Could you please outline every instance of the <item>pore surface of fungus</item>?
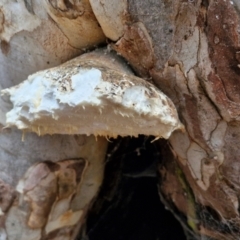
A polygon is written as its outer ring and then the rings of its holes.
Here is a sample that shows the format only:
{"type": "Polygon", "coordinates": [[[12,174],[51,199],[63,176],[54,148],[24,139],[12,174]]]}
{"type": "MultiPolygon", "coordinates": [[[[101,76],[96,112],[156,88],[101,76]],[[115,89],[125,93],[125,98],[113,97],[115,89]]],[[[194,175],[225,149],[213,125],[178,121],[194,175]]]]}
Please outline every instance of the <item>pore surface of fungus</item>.
{"type": "Polygon", "coordinates": [[[64,134],[90,134],[113,137],[119,136],[138,136],[138,134],[150,135],[161,137],[168,138],[173,131],[181,127],[176,110],[171,100],[153,85],[128,73],[130,72],[116,57],[104,52],[104,57],[100,57],[100,53],[96,52],[89,55],[85,54],[61,65],[54,68],[38,72],[30,76],[22,83],[14,87],[4,90],[3,93],[8,94],[13,105],[12,110],[7,113],[7,126],[11,127],[14,126],[25,131],[32,131],[38,133],[39,135],[59,133],[64,134]]]}

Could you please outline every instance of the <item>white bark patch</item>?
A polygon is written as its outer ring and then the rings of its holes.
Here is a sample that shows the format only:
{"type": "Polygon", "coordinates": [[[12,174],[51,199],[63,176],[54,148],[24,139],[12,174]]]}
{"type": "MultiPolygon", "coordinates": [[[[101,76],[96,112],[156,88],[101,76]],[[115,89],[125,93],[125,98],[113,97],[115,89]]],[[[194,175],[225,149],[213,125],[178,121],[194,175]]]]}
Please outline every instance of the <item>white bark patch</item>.
{"type": "Polygon", "coordinates": [[[183,71],[186,77],[190,69],[194,67],[197,63],[197,59],[199,44],[199,29],[196,27],[192,33],[191,37],[190,37],[186,40],[181,42],[181,49],[177,55],[176,60],[177,58],[179,62],[182,62],[182,65],[183,71]]]}
{"type": "Polygon", "coordinates": [[[7,236],[6,232],[2,227],[0,230],[0,240],[7,240],[7,236]]]}
{"type": "Polygon", "coordinates": [[[3,216],[4,214],[4,213],[0,207],[0,216],[3,216]]]}
{"type": "Polygon", "coordinates": [[[71,4],[67,4],[63,1],[55,0],[54,1],[44,0],[43,4],[50,17],[53,19],[64,34],[68,39],[70,45],[78,49],[92,47],[105,41],[105,36],[102,31],[102,30],[97,21],[92,11],[90,4],[88,0],[71,2],[71,4]]]}
{"type": "Polygon", "coordinates": [[[23,0],[17,0],[19,1],[11,0],[2,0],[0,3],[0,12],[2,15],[2,19],[3,19],[0,23],[0,29],[2,29],[2,31],[0,31],[0,36],[1,40],[3,40],[7,42],[9,42],[12,36],[17,33],[21,31],[25,30],[30,32],[37,28],[41,23],[40,19],[34,15],[28,12],[26,8],[23,0]]]}
{"type": "Polygon", "coordinates": [[[187,158],[189,166],[190,171],[193,177],[196,181],[199,187],[206,191],[209,188],[210,184],[210,178],[216,173],[220,163],[218,157],[217,152],[216,154],[213,158],[209,158],[207,154],[204,149],[203,149],[197,144],[193,142],[190,146],[187,152],[187,158]]]}
{"type": "Polygon", "coordinates": [[[199,45],[198,58],[198,66],[201,71],[201,74],[205,80],[206,78],[207,80],[208,76],[212,70],[211,59],[210,61],[209,55],[208,42],[207,37],[204,32],[200,31],[199,34],[200,41],[199,45]]]}
{"type": "Polygon", "coordinates": [[[83,213],[83,211],[71,212],[73,211],[67,211],[69,212],[65,212],[64,214],[54,221],[50,222],[46,225],[46,232],[47,234],[55,230],[69,226],[71,226],[77,224],[80,220],[81,217],[83,213]]]}
{"type": "MultiPolygon", "coordinates": [[[[200,123],[200,127],[202,135],[204,139],[204,140],[209,141],[210,139],[210,133],[216,128],[218,120],[220,122],[220,118],[218,113],[212,104],[209,100],[204,94],[204,92],[201,87],[195,71],[192,68],[187,75],[188,77],[188,87],[190,91],[190,93],[194,96],[197,101],[196,107],[198,112],[198,119],[200,123]]],[[[195,124],[197,123],[192,123],[195,124]]]]}
{"type": "Polygon", "coordinates": [[[197,64],[197,60],[199,45],[199,29],[200,28],[196,27],[197,17],[196,8],[190,4],[184,3],[179,6],[178,14],[175,21],[175,32],[174,37],[175,41],[174,48],[174,53],[171,59],[177,63],[181,63],[181,69],[184,73],[185,76],[187,76],[188,71],[192,68],[197,64]]]}
{"type": "Polygon", "coordinates": [[[227,123],[224,121],[220,121],[217,126],[215,130],[212,132],[210,141],[212,146],[215,150],[216,151],[220,151],[223,147],[225,143],[224,142],[225,135],[227,128],[227,123]]]}
{"type": "Polygon", "coordinates": [[[124,31],[124,27],[126,19],[127,9],[127,0],[102,0],[100,1],[90,0],[90,3],[92,7],[94,13],[98,21],[101,26],[104,33],[107,37],[115,41],[116,41],[123,35],[124,31]]]}
{"type": "Polygon", "coordinates": [[[10,240],[27,240],[25,239],[32,240],[40,240],[41,238],[41,229],[29,229],[26,223],[26,213],[15,206],[13,206],[9,211],[5,224],[6,226],[7,239],[10,240]]]}
{"type": "Polygon", "coordinates": [[[202,178],[201,167],[201,163],[202,159],[207,158],[207,155],[204,149],[203,149],[198,145],[195,143],[191,143],[191,145],[187,153],[188,160],[190,167],[191,173],[192,171],[192,176],[197,180],[201,180],[202,178]]]}
{"type": "Polygon", "coordinates": [[[207,153],[200,146],[195,143],[191,143],[191,145],[188,150],[187,153],[187,157],[190,171],[193,177],[196,181],[199,186],[200,187],[204,190],[207,190],[210,184],[210,178],[215,172],[216,171],[214,163],[211,159],[208,159],[207,153]]]}
{"type": "Polygon", "coordinates": [[[161,137],[168,138],[174,130],[182,127],[178,117],[177,112],[171,100],[154,86],[139,78],[100,65],[92,60],[81,62],[81,56],[60,66],[52,69],[39,72],[31,76],[21,84],[15,87],[2,91],[10,95],[10,99],[13,104],[13,109],[7,113],[7,126],[11,127],[15,126],[20,129],[35,132],[41,135],[49,133],[98,135],[115,137],[119,135],[124,136],[138,136],[138,134],[150,135],[161,137]]]}
{"type": "Polygon", "coordinates": [[[210,179],[212,175],[216,172],[216,166],[214,162],[209,159],[203,159],[202,162],[202,181],[198,181],[199,186],[200,186],[205,190],[207,190],[210,185],[210,179]]]}

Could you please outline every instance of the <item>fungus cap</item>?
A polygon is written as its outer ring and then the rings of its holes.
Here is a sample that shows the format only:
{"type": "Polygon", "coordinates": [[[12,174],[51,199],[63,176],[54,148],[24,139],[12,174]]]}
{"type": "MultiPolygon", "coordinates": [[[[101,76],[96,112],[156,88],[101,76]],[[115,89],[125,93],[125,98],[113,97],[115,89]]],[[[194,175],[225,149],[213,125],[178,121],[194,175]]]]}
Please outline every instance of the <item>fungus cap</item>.
{"type": "Polygon", "coordinates": [[[16,127],[22,130],[35,132],[40,135],[49,134],[75,134],[98,135],[111,137],[124,136],[137,136],[141,134],[154,136],[168,138],[175,129],[182,128],[177,112],[174,105],[169,98],[153,85],[138,77],[131,75],[129,71],[115,55],[114,59],[105,53],[101,57],[99,53],[83,55],[54,68],[38,72],[29,76],[27,80],[16,86],[3,90],[2,93],[10,96],[13,107],[6,115],[7,127],[16,127]]]}

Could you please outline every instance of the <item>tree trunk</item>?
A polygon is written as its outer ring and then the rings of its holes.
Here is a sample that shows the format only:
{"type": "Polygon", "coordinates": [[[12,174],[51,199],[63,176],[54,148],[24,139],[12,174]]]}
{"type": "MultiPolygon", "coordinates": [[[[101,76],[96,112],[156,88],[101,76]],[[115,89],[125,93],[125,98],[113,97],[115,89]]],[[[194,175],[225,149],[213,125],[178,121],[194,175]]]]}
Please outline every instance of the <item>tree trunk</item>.
{"type": "MultiPolygon", "coordinates": [[[[212,0],[175,0],[167,1],[123,0],[79,1],[43,0],[24,0],[14,1],[0,0],[0,38],[1,42],[0,63],[0,89],[10,87],[23,81],[30,74],[39,70],[58,65],[96,46],[104,45],[120,54],[130,65],[136,75],[155,85],[172,100],[177,110],[181,121],[185,127],[184,131],[176,130],[167,141],[157,140],[157,144],[164,159],[159,166],[159,190],[161,199],[172,211],[184,228],[189,239],[238,239],[240,230],[239,205],[240,188],[238,159],[239,153],[240,128],[239,119],[240,87],[238,83],[240,71],[240,5],[238,1],[212,0]]],[[[81,187],[87,176],[86,184],[94,177],[88,171],[85,151],[93,144],[92,139],[81,136],[64,136],[58,135],[39,137],[32,134],[26,135],[25,141],[21,142],[21,131],[4,129],[0,132],[0,150],[1,166],[0,177],[2,186],[0,192],[1,239],[74,239],[76,233],[82,226],[88,210],[102,182],[103,162],[106,146],[103,140],[99,142],[93,164],[90,159],[90,166],[102,169],[94,180],[96,187],[86,200],[81,193],[81,187]],[[48,184],[59,181],[57,176],[63,174],[68,165],[77,164],[75,170],[82,180],[74,183],[74,187],[79,190],[80,206],[61,208],[55,208],[60,202],[58,198],[59,192],[48,184]],[[35,195],[28,194],[27,190],[38,186],[40,190],[50,188],[52,193],[45,196],[46,200],[40,203],[33,200],[35,195]],[[61,225],[58,216],[69,212],[79,214],[78,221],[61,225]],[[45,231],[51,222],[57,225],[53,230],[45,231]],[[30,224],[30,217],[35,215],[37,223],[30,224]],[[11,226],[16,218],[17,228],[11,226]],[[54,217],[49,217],[50,209],[54,217]],[[25,185],[21,188],[22,178],[25,185]],[[14,190],[18,183],[17,191],[14,190]]],[[[5,113],[11,109],[9,101],[3,97],[0,101],[0,124],[5,127],[5,113]]],[[[69,191],[69,196],[76,195],[76,190],[69,191]]],[[[73,180],[65,179],[71,187],[73,180]]]]}

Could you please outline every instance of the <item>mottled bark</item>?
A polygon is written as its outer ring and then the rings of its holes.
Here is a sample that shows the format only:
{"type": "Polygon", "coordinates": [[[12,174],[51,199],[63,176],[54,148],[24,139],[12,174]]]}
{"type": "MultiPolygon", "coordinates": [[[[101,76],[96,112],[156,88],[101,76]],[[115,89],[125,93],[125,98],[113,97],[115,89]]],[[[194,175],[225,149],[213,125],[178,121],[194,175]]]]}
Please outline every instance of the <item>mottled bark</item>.
{"type": "MultiPolygon", "coordinates": [[[[12,108],[9,100],[3,97],[0,101],[0,163],[1,167],[0,174],[0,239],[16,240],[45,239],[74,239],[85,222],[87,212],[98,192],[103,179],[105,154],[107,147],[107,140],[99,137],[97,142],[94,136],[87,137],[80,135],[47,135],[40,137],[34,134],[25,134],[17,130],[4,128],[6,119],[6,112],[12,108]]],[[[0,39],[1,43],[0,60],[0,89],[13,86],[23,81],[30,74],[39,70],[58,65],[82,53],[83,49],[105,41],[105,37],[95,18],[88,1],[68,7],[61,1],[23,1],[1,0],[0,5],[0,39]],[[86,32],[86,28],[92,30],[86,32]]]]}
{"type": "MultiPolygon", "coordinates": [[[[160,191],[162,196],[175,212],[185,216],[184,224],[197,239],[204,236],[216,239],[238,239],[239,233],[239,151],[238,145],[239,139],[239,59],[240,36],[239,35],[240,19],[238,2],[221,0],[215,1],[145,1],[138,0],[134,1],[125,1],[125,8],[119,16],[124,30],[112,47],[128,61],[139,75],[145,77],[147,81],[152,81],[165,93],[172,99],[178,109],[179,115],[186,128],[184,133],[176,131],[171,137],[167,146],[171,150],[171,154],[164,153],[166,160],[159,170],[162,177],[159,186],[160,191]]],[[[101,25],[100,11],[95,10],[95,3],[91,2],[97,18],[101,25]]],[[[106,12],[109,8],[102,4],[106,12]]],[[[103,20],[102,29],[106,32],[103,20]]]]}
{"type": "MultiPolygon", "coordinates": [[[[153,0],[149,1],[141,0],[83,1],[80,5],[79,1],[40,1],[1,1],[0,6],[0,37],[1,41],[0,62],[0,89],[10,87],[20,82],[33,72],[57,65],[81,53],[84,48],[105,42],[105,35],[108,39],[109,47],[121,54],[132,67],[137,75],[153,83],[171,99],[177,108],[180,118],[185,127],[185,132],[175,131],[167,142],[158,141],[166,160],[159,167],[160,178],[159,187],[161,198],[172,210],[184,227],[189,238],[201,239],[238,239],[240,230],[239,205],[240,188],[239,175],[239,149],[238,145],[240,138],[239,108],[240,98],[239,90],[240,58],[240,5],[238,1],[212,0],[153,0]],[[20,9],[21,20],[10,16],[9,9],[20,9]]],[[[20,207],[18,194],[27,194],[25,191],[17,193],[13,190],[19,180],[31,165],[39,161],[48,160],[55,162],[59,160],[80,158],[74,137],[51,136],[38,139],[35,135],[27,135],[25,142],[20,143],[21,133],[14,131],[1,130],[0,154],[3,166],[0,177],[3,199],[1,203],[2,227],[5,221],[4,212],[11,212],[10,203],[17,203],[20,207]],[[69,150],[64,151],[62,146],[68,146],[69,150]],[[49,149],[50,144],[57,146],[49,149]],[[13,159],[19,162],[13,164],[13,159]]],[[[5,113],[12,106],[4,99],[0,99],[0,124],[5,125],[5,113]]],[[[41,167],[53,175],[60,170],[51,170],[47,163],[35,165],[34,171],[41,167]]],[[[58,162],[58,168],[62,170],[64,162],[58,162]]],[[[31,198],[28,194],[27,200],[31,202],[31,198]]],[[[62,232],[71,230],[65,228],[62,232]]],[[[51,202],[56,201],[53,196],[51,202]]]]}

